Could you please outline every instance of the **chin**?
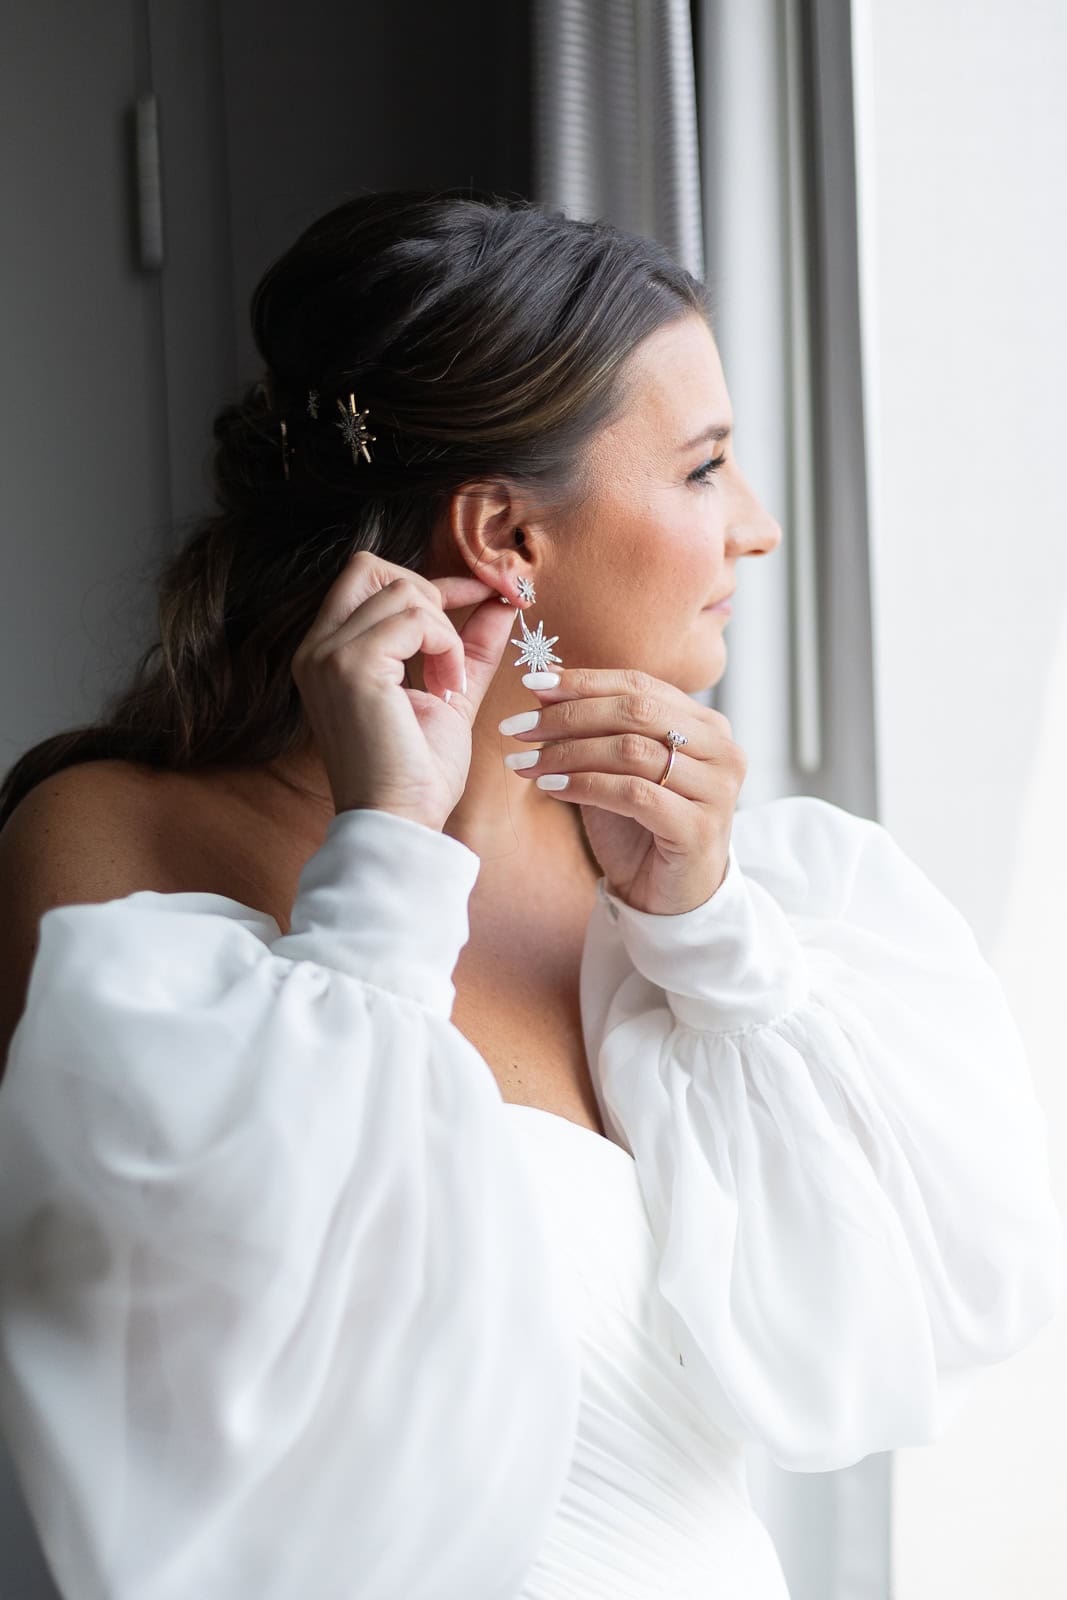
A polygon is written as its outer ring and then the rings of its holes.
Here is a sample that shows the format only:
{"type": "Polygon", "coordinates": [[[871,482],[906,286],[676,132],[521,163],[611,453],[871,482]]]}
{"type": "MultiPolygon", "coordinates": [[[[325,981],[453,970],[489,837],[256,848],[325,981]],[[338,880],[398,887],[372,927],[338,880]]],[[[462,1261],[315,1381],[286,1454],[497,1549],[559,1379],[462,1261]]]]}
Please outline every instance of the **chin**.
{"type": "Polygon", "coordinates": [[[676,672],[661,675],[687,694],[698,694],[714,687],[723,677],[726,665],[724,648],[715,647],[711,650],[694,651],[687,660],[680,664],[676,672]]]}

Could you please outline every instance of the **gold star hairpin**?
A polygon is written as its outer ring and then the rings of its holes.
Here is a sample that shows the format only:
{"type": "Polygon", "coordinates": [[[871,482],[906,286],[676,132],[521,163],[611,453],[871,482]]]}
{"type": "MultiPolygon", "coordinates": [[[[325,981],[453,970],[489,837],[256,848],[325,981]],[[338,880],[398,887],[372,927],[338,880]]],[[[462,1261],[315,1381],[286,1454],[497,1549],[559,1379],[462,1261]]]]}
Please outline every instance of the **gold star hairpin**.
{"type": "Polygon", "coordinates": [[[357,451],[361,452],[368,463],[373,459],[366,445],[377,437],[367,430],[363,419],[369,414],[369,408],[357,412],[353,394],[350,393],[348,411],[339,398],[336,402],[343,421],[335,425],[342,431],[345,441],[352,448],[353,462],[357,464],[357,451]]]}

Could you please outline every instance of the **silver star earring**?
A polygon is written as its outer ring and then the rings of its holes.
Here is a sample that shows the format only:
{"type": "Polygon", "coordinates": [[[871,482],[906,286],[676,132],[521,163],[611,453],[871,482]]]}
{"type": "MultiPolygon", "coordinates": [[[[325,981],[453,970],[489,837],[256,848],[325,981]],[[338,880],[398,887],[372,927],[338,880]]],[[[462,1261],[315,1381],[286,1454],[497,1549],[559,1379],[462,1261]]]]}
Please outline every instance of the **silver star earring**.
{"type": "MultiPolygon", "coordinates": [[[[517,590],[521,599],[530,602],[535,601],[536,597],[534,586],[531,580],[524,576],[519,576],[516,581],[517,590]]],[[[506,595],[500,595],[500,600],[508,606],[512,603],[506,595]]]]}
{"type": "MultiPolygon", "coordinates": [[[[539,621],[536,633],[532,632],[526,623],[524,614],[520,611],[519,616],[522,633],[522,638],[512,638],[510,642],[520,648],[520,655],[513,664],[517,667],[528,665],[534,672],[547,671],[553,663],[562,665],[562,659],[551,651],[551,646],[558,641],[559,636],[545,637],[543,631],[543,620],[539,621]]],[[[532,603],[536,598],[535,588],[531,580],[523,574],[516,578],[516,589],[521,599],[532,603]]],[[[518,527],[515,531],[516,542],[523,545],[526,534],[518,527]]],[[[511,603],[505,595],[501,599],[506,605],[511,603]]]]}
{"type": "Polygon", "coordinates": [[[543,620],[539,621],[536,633],[531,631],[526,624],[524,613],[518,612],[523,635],[521,639],[513,638],[509,641],[520,648],[520,655],[513,665],[519,667],[528,664],[533,671],[548,671],[551,663],[562,664],[561,658],[552,652],[551,647],[557,641],[559,636],[545,638],[543,634],[543,620]]]}

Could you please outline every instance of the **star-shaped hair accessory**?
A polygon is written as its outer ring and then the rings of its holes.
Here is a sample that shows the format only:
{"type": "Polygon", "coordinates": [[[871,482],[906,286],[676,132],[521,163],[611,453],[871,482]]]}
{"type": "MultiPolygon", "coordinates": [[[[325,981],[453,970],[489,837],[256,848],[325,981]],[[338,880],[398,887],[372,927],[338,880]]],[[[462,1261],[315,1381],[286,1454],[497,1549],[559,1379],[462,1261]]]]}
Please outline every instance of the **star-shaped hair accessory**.
{"type": "Polygon", "coordinates": [[[372,458],[366,446],[377,437],[367,430],[363,419],[369,414],[369,408],[357,412],[353,396],[350,392],[349,399],[349,408],[347,412],[340,398],[336,402],[343,420],[335,425],[342,431],[345,441],[352,449],[353,462],[357,464],[357,451],[362,453],[368,463],[372,458]]]}
{"type": "Polygon", "coordinates": [[[551,652],[551,646],[557,641],[559,636],[554,636],[546,639],[543,635],[543,620],[539,621],[536,633],[531,632],[526,623],[524,613],[518,612],[523,635],[523,639],[512,638],[510,642],[521,647],[520,657],[512,664],[517,667],[526,664],[536,671],[547,670],[551,663],[562,664],[561,658],[551,652]]]}

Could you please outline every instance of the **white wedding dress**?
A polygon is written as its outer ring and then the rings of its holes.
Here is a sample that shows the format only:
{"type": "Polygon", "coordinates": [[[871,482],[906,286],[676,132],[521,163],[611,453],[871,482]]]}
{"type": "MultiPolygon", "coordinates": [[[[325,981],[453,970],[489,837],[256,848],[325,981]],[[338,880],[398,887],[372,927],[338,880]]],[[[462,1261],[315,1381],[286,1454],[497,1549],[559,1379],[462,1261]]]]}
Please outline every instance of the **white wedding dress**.
{"type": "Polygon", "coordinates": [[[301,873],[288,935],[266,913],[217,895],[152,893],[48,911],[0,1097],[0,1418],[42,1546],[66,1600],[787,1600],[782,1568],[746,1493],[743,1443],[757,1439],[785,1469],[816,1472],[940,1438],[984,1368],[1018,1352],[1059,1310],[1061,1223],[1050,1193],[1046,1124],[1005,995],[963,918],[882,827],[812,797],[787,797],[736,813],[727,878],[707,903],[677,916],[637,912],[599,884],[581,965],[586,1050],[608,1138],[536,1108],[506,1104],[485,1061],[449,1019],[479,857],[454,838],[379,810],[340,812],[301,873]]]}
{"type": "Polygon", "coordinates": [[[581,1352],[581,1385],[574,1451],[562,1495],[532,1568],[518,1593],[522,1600],[720,1600],[787,1600],[788,1593],[773,1542],[749,1503],[742,1444],[726,1435],[702,1410],[674,1337],[670,1308],[657,1287],[657,1254],[632,1156],[615,1144],[574,1123],[535,1108],[507,1103],[507,1111],[547,1211],[553,1252],[572,1282],[581,1352]]]}

